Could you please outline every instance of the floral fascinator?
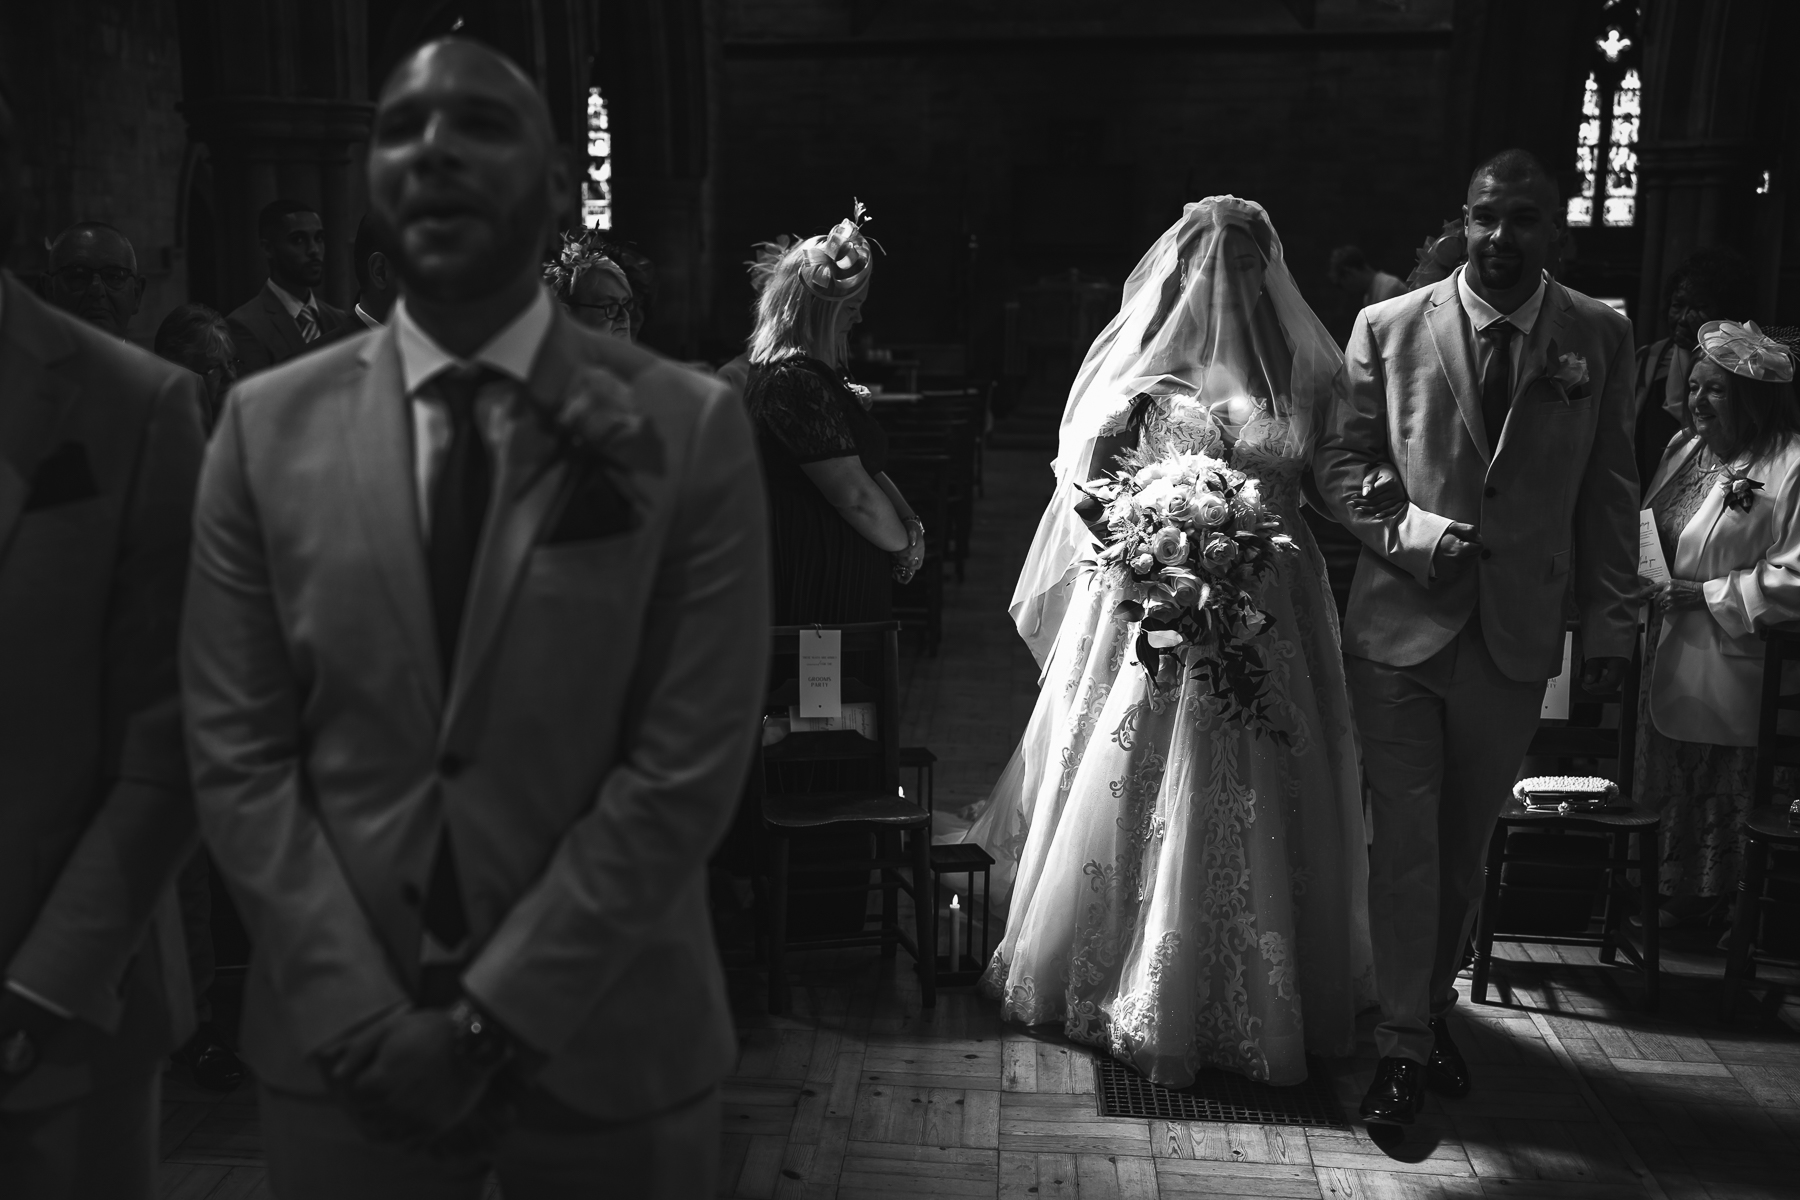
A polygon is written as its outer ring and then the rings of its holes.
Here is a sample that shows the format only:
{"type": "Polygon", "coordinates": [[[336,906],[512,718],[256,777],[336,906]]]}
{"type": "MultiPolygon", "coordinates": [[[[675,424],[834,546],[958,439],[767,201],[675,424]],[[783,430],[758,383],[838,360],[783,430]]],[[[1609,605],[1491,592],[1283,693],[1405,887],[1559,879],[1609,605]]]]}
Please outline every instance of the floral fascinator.
{"type": "Polygon", "coordinates": [[[556,258],[544,264],[542,281],[557,294],[566,296],[572,293],[576,280],[583,271],[592,268],[616,275],[628,292],[632,291],[629,280],[610,247],[598,230],[586,228],[577,233],[563,232],[561,250],[556,258]]]}
{"type": "Polygon", "coordinates": [[[1764,334],[1756,323],[1716,320],[1702,325],[1698,332],[1698,344],[1707,358],[1731,373],[1762,382],[1793,382],[1795,375],[1795,355],[1788,346],[1764,334]]]}
{"type": "Polygon", "coordinates": [[[841,221],[826,235],[810,238],[798,245],[802,258],[798,272],[807,289],[820,298],[837,301],[845,300],[861,291],[867,284],[872,266],[872,248],[880,247],[865,235],[862,228],[871,218],[860,200],[854,200],[853,216],[841,221]]]}

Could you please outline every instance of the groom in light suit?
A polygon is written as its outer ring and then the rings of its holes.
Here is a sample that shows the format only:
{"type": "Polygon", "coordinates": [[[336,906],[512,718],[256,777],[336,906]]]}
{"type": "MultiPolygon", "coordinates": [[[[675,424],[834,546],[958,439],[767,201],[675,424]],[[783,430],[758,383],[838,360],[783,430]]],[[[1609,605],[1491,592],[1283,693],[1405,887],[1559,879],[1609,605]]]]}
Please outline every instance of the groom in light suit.
{"type": "Polygon", "coordinates": [[[1584,688],[1616,690],[1635,637],[1636,506],[1632,337],[1627,321],[1605,305],[1553,282],[1543,272],[1560,206],[1555,183],[1533,156],[1513,149],[1475,169],[1464,210],[1470,261],[1448,279],[1362,310],[1350,339],[1339,394],[1315,459],[1316,481],[1332,513],[1364,542],[1344,625],[1344,646],[1372,801],[1370,914],[1383,1019],[1375,1035],[1382,1062],[1361,1110],[1374,1123],[1411,1123],[1429,1088],[1452,1097],[1467,1094],[1471,1079],[1446,1025],[1457,967],[1478,900],[1486,845],[1538,721],[1545,684],[1561,667],[1566,592],[1580,613],[1584,688]],[[1378,520],[1367,480],[1396,472],[1410,502],[1398,519],[1378,520]]]}
{"type": "Polygon", "coordinates": [[[731,388],[569,321],[539,283],[539,252],[573,197],[542,98],[514,64],[474,43],[449,38],[418,49],[386,83],[370,133],[371,204],[397,234],[403,297],[387,324],[245,380],[229,399],[202,478],[184,626],[183,677],[202,831],[245,913],[254,941],[242,1046],[257,1076],[270,1184],[281,1200],[478,1196],[492,1168],[510,1200],[577,1195],[709,1197],[720,1132],[717,1087],[736,1051],[706,900],[704,863],[735,812],[762,698],[768,619],[764,498],[747,417],[731,388]]]}

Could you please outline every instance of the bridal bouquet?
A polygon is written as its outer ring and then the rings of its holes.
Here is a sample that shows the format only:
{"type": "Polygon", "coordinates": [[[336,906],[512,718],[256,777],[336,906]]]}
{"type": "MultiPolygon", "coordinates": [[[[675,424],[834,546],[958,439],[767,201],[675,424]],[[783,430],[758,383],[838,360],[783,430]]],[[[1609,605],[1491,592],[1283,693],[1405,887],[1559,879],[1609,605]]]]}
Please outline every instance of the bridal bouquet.
{"type": "Polygon", "coordinates": [[[1288,734],[1273,727],[1266,695],[1267,664],[1261,642],[1275,619],[1257,603],[1258,584],[1275,564],[1276,556],[1294,548],[1278,517],[1263,507],[1259,481],[1206,454],[1180,454],[1151,460],[1128,457],[1118,474],[1086,485],[1087,511],[1102,510],[1089,522],[1105,543],[1092,565],[1101,572],[1103,582],[1125,593],[1118,614],[1139,624],[1135,655],[1153,678],[1170,655],[1193,669],[1195,677],[1206,684],[1222,715],[1285,744],[1288,734]]]}

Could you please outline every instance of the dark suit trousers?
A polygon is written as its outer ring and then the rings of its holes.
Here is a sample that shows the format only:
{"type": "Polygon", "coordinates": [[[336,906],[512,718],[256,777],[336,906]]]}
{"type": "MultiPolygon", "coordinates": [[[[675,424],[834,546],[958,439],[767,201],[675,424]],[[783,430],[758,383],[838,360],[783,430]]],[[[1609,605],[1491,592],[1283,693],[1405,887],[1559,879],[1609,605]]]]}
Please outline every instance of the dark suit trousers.
{"type": "Polygon", "coordinates": [[[343,1109],[327,1099],[295,1096],[262,1088],[259,1103],[269,1182],[277,1200],[479,1200],[491,1170],[508,1200],[706,1200],[714,1195],[721,1133],[721,1104],[717,1088],[667,1111],[627,1122],[603,1123],[584,1118],[555,1101],[533,1096],[521,1100],[515,1121],[500,1137],[491,1152],[439,1155],[371,1141],[360,1133],[343,1109]]]}
{"type": "Polygon", "coordinates": [[[154,1181],[159,1152],[161,1064],[157,1062],[104,1073],[87,1095],[75,1101],[40,1110],[0,1113],[0,1195],[7,1200],[147,1200],[155,1194],[154,1181]]]}
{"type": "Polygon", "coordinates": [[[1400,668],[1346,655],[1347,670],[1371,797],[1373,840],[1370,850],[1369,912],[1382,1020],[1375,1033],[1378,1054],[1427,1061],[1433,1044],[1427,1018],[1445,1013],[1456,1000],[1455,975],[1480,895],[1487,843],[1538,722],[1546,683],[1512,681],[1496,667],[1482,639],[1478,617],[1473,616],[1453,641],[1422,664],[1400,668]]]}

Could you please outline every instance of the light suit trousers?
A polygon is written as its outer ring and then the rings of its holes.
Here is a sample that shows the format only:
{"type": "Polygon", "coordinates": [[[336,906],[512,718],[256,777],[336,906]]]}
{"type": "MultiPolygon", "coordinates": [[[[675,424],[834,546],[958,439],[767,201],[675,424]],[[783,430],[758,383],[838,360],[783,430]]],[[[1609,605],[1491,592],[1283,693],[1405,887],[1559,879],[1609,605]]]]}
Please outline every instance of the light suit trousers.
{"type": "Polygon", "coordinates": [[[1455,1004],[1455,975],[1480,899],[1487,844],[1539,721],[1546,681],[1520,682],[1503,675],[1489,655],[1475,614],[1453,640],[1424,663],[1402,668],[1347,655],[1347,672],[1370,790],[1373,840],[1370,850],[1369,909],[1382,1021],[1375,1032],[1378,1054],[1427,1062],[1434,1042],[1427,1022],[1455,1004]]]}

